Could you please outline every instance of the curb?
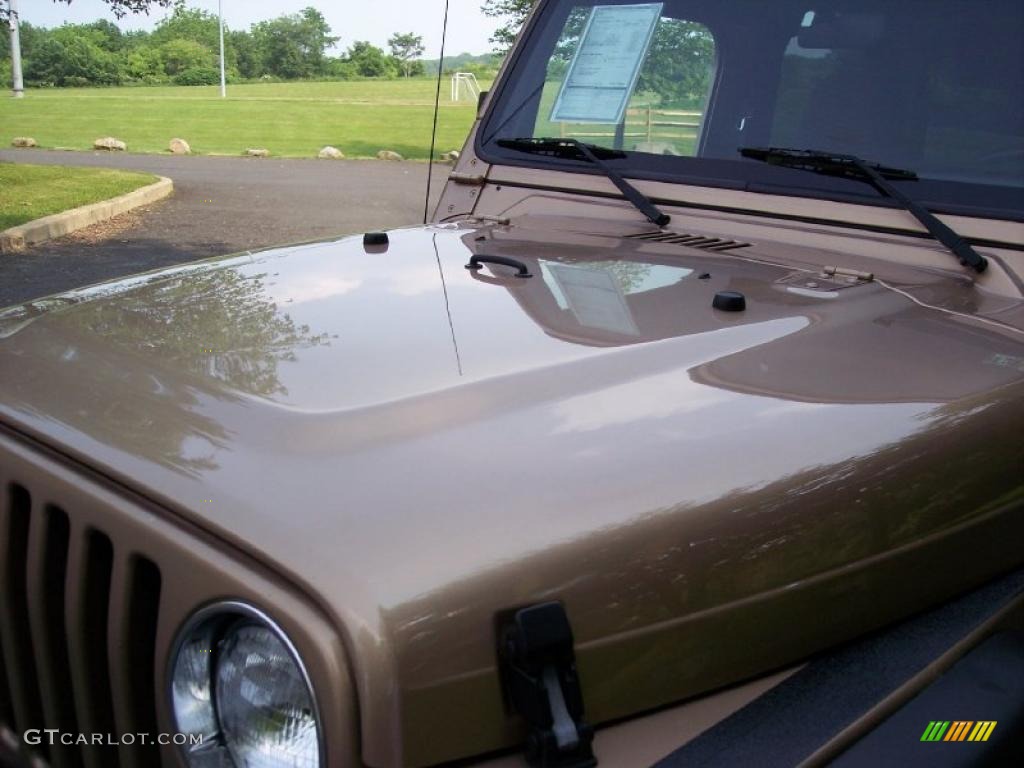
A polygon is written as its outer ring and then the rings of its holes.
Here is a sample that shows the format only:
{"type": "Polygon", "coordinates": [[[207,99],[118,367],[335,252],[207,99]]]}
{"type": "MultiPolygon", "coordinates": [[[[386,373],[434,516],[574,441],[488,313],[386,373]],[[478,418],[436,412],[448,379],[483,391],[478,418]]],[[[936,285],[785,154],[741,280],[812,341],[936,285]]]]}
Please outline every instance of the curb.
{"type": "Polygon", "coordinates": [[[129,193],[107,200],[44,217],[0,232],[0,253],[16,253],[28,246],[66,235],[78,230],[104,221],[141,206],[155,202],[171,194],[173,187],[172,179],[158,176],[158,181],[129,193]]]}

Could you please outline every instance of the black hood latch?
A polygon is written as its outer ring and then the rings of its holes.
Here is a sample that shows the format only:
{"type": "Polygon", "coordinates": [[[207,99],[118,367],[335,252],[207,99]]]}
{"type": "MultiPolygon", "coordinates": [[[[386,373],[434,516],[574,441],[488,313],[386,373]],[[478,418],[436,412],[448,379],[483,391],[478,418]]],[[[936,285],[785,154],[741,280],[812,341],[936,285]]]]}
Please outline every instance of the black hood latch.
{"type": "Polygon", "coordinates": [[[524,754],[533,768],[592,768],[598,764],[592,750],[593,730],[583,719],[584,708],[582,692],[576,668],[571,625],[561,603],[551,602],[523,608],[515,612],[499,630],[499,655],[505,693],[510,707],[530,725],[524,754]]]}

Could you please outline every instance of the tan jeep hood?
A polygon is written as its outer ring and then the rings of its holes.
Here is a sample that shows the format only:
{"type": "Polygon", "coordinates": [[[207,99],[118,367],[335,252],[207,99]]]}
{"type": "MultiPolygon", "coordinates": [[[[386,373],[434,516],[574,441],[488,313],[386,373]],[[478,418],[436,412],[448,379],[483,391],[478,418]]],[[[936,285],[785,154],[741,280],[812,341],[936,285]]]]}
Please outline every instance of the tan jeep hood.
{"type": "Polygon", "coordinates": [[[1021,334],[972,318],[969,282],[935,271],[888,276],[907,296],[874,282],[836,286],[766,261],[755,246],[728,254],[555,229],[440,227],[394,232],[387,253],[367,253],[357,238],[234,257],[105,285],[7,311],[0,320],[0,411],[5,421],[73,454],[258,556],[302,585],[331,612],[351,654],[362,721],[364,758],[370,765],[431,763],[509,745],[522,735],[502,706],[494,653],[495,613],[526,604],[560,598],[574,626],[589,719],[599,723],[682,698],[788,662],[973,584],[1022,558],[1019,504],[1023,482],[1024,350],[1021,334]],[[535,276],[519,281],[505,268],[463,269],[471,251],[520,258],[535,276]],[[725,288],[744,292],[748,309],[731,315],[711,309],[712,295],[725,288]],[[958,315],[920,305],[912,296],[957,309],[958,315]]]}

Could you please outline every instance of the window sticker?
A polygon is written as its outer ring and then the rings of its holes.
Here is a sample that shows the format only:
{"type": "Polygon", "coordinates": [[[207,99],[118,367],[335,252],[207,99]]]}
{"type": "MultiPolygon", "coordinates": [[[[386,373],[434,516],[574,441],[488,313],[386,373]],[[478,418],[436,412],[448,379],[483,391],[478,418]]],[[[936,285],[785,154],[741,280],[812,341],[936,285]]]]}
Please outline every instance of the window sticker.
{"type": "Polygon", "coordinates": [[[551,115],[551,122],[596,123],[620,123],[623,119],[656,27],[660,19],[663,2],[631,5],[595,6],[591,12],[551,115]]]}

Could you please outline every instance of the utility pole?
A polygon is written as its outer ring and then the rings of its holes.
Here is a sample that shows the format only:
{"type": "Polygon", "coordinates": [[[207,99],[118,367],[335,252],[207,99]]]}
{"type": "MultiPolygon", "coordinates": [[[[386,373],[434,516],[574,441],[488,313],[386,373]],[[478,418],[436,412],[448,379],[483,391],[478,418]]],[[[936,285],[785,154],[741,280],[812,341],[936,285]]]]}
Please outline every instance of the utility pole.
{"type": "Polygon", "coordinates": [[[12,89],[14,98],[22,98],[24,94],[19,29],[19,22],[17,0],[9,0],[9,12],[10,42],[12,61],[12,89]]]}
{"type": "Polygon", "coordinates": [[[220,43],[220,81],[221,97],[225,99],[226,95],[225,57],[224,50],[224,28],[222,10],[222,0],[218,0],[219,33],[220,43]]]}

